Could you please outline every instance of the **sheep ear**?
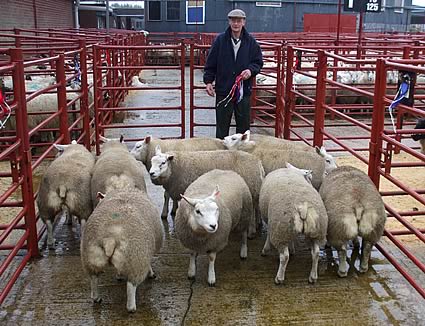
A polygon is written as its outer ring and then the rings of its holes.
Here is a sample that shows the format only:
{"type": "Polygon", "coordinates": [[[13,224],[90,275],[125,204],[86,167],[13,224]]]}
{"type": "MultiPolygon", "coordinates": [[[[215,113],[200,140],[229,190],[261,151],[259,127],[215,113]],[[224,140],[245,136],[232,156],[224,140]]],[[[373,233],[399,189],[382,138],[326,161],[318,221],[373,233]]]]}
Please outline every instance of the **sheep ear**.
{"type": "Polygon", "coordinates": [[[214,199],[219,197],[220,196],[220,192],[219,187],[217,184],[211,196],[211,197],[215,198],[214,199]]]}
{"type": "Polygon", "coordinates": [[[247,130],[242,136],[241,140],[244,141],[249,141],[250,139],[250,130],[247,130]]]}
{"type": "Polygon", "coordinates": [[[155,148],[155,155],[159,155],[162,154],[161,148],[160,145],[157,145],[155,148]]]}
{"type": "Polygon", "coordinates": [[[291,164],[288,162],[285,163],[286,167],[286,168],[291,169],[295,169],[295,167],[291,164]]]}
{"type": "Polygon", "coordinates": [[[167,158],[168,161],[172,161],[174,159],[174,155],[168,155],[167,158]]]}
{"type": "Polygon", "coordinates": [[[180,194],[181,198],[183,199],[192,206],[195,207],[196,203],[196,200],[194,199],[192,199],[183,195],[184,194],[180,194]]]}
{"type": "Polygon", "coordinates": [[[54,146],[59,152],[63,152],[69,145],[66,145],[54,144],[54,146]]]}
{"type": "Polygon", "coordinates": [[[316,148],[316,152],[323,157],[325,157],[326,153],[327,155],[325,147],[323,147],[323,146],[319,148],[318,146],[314,147],[316,148]]]}
{"type": "Polygon", "coordinates": [[[100,200],[104,199],[105,195],[105,194],[101,192],[97,192],[96,198],[99,200],[100,200]]]}
{"type": "Polygon", "coordinates": [[[145,137],[144,141],[146,144],[150,143],[151,139],[152,141],[152,136],[150,135],[146,137],[145,137]]]}
{"type": "Polygon", "coordinates": [[[121,142],[119,143],[124,143],[124,137],[121,133],[120,137],[119,141],[121,142]]]}

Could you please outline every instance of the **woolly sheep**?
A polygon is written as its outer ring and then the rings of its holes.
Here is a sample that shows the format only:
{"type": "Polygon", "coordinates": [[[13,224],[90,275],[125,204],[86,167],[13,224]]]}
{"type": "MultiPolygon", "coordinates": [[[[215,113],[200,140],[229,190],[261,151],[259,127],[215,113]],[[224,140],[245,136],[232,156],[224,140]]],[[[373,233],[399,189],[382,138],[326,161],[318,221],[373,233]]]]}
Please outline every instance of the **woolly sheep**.
{"type": "Polygon", "coordinates": [[[331,155],[327,153],[324,147],[318,148],[317,146],[315,154],[312,149],[307,151],[303,150],[304,146],[299,144],[292,146],[292,142],[281,140],[284,147],[266,145],[266,142],[260,142],[260,146],[253,141],[249,141],[249,131],[244,134],[237,134],[226,137],[223,142],[229,149],[241,149],[246,150],[249,148],[248,152],[260,159],[263,165],[266,175],[272,171],[280,168],[284,168],[286,162],[290,163],[300,168],[313,170],[313,186],[318,190],[324,176],[337,167],[335,160],[331,155]]]}
{"type": "MultiPolygon", "coordinates": [[[[159,144],[164,152],[173,151],[197,151],[220,150],[224,150],[225,148],[221,140],[214,138],[199,138],[177,139],[156,139],[151,136],[147,136],[144,140],[136,143],[131,151],[131,153],[135,158],[143,163],[149,172],[151,165],[151,160],[155,153],[155,148],[159,144]]],[[[161,215],[162,218],[167,218],[168,214],[169,198],[170,198],[166,191],[164,193],[164,204],[161,215]]],[[[173,209],[170,215],[174,216],[177,208],[177,202],[174,202],[173,209]]]]}
{"type": "Polygon", "coordinates": [[[312,258],[312,266],[309,278],[309,283],[316,283],[318,276],[317,271],[319,256],[319,246],[326,242],[326,235],[328,219],[324,205],[319,195],[313,187],[307,182],[305,177],[298,172],[291,169],[277,169],[266,176],[260,194],[260,207],[261,215],[267,218],[268,224],[267,238],[262,253],[263,256],[269,251],[272,245],[278,250],[280,259],[280,264],[275,280],[276,285],[284,282],[286,266],[289,260],[289,245],[294,240],[298,234],[304,234],[310,242],[312,258]]]}
{"type": "Polygon", "coordinates": [[[67,211],[69,219],[74,215],[78,217],[82,227],[92,211],[92,203],[90,195],[90,182],[92,170],[95,162],[94,156],[83,146],[78,144],[73,144],[69,145],[55,145],[63,154],[55,159],[47,169],[41,181],[38,194],[37,201],[40,216],[47,226],[47,243],[50,249],[54,249],[53,224],[55,217],[63,210],[67,211]]]}
{"type": "Polygon", "coordinates": [[[281,150],[295,149],[314,152],[314,148],[302,143],[287,140],[271,136],[264,135],[258,134],[251,134],[248,129],[244,134],[239,133],[224,137],[223,144],[228,150],[240,150],[245,151],[251,153],[258,148],[264,148],[276,150],[276,149],[281,150]]]}
{"type": "MultiPolygon", "coordinates": [[[[250,154],[238,151],[209,151],[187,152],[176,152],[162,153],[160,146],[157,146],[156,154],[152,159],[152,165],[150,171],[151,180],[155,184],[163,186],[173,200],[180,200],[180,194],[184,193],[187,187],[199,177],[203,174],[214,169],[232,170],[238,173],[245,181],[249,188],[253,198],[254,208],[258,210],[258,199],[259,193],[264,176],[264,170],[260,161],[250,154]]],[[[253,237],[256,227],[254,219],[250,225],[249,236],[253,237]]],[[[260,215],[256,214],[257,218],[260,215]]]]}
{"type": "Polygon", "coordinates": [[[175,220],[175,229],[177,237],[185,247],[192,251],[189,264],[188,275],[190,279],[194,278],[196,273],[196,258],[198,254],[208,254],[209,259],[208,278],[209,287],[215,285],[216,279],[214,266],[217,253],[227,246],[229,234],[233,232],[242,232],[242,238],[240,256],[244,260],[247,256],[247,231],[249,223],[253,216],[253,208],[251,194],[246,182],[234,171],[213,170],[202,175],[190,185],[182,196],[183,200],[179,207],[175,220]]]}
{"type": "Polygon", "coordinates": [[[383,233],[386,218],[386,214],[382,198],[375,186],[367,175],[356,168],[349,166],[342,166],[332,171],[324,180],[320,189],[320,193],[327,211],[329,219],[327,240],[329,244],[337,249],[339,258],[339,264],[338,275],[344,278],[347,274],[348,268],[346,258],[346,248],[348,240],[357,240],[357,236],[361,236],[363,240],[362,245],[362,256],[360,264],[360,272],[365,273],[368,269],[368,263],[373,245],[378,242],[383,233]]]}
{"type": "Polygon", "coordinates": [[[163,227],[157,209],[144,192],[134,188],[130,190],[119,190],[108,193],[95,209],[85,227],[81,242],[81,259],[84,270],[91,278],[91,297],[96,303],[101,301],[98,291],[98,278],[100,273],[104,271],[109,264],[115,267],[118,275],[127,278],[127,311],[136,312],[136,294],[137,286],[144,281],[147,276],[156,277],[151,267],[151,261],[154,254],[159,252],[162,245],[164,234],[163,227]]]}
{"type": "Polygon", "coordinates": [[[94,167],[91,183],[91,196],[95,207],[98,203],[97,194],[98,192],[107,193],[113,189],[120,189],[133,186],[142,191],[146,192],[146,186],[143,171],[140,164],[128,151],[126,144],[121,140],[102,138],[105,142],[102,148],[102,153],[98,158],[94,167]],[[128,185],[129,181],[133,184],[128,185]]]}

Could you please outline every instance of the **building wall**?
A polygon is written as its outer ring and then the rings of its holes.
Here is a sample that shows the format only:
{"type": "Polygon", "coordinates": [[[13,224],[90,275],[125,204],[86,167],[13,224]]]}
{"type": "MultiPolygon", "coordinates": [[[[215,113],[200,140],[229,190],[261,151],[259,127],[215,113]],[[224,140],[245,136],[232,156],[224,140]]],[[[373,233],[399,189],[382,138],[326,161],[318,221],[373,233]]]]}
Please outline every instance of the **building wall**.
{"type": "MultiPolygon", "coordinates": [[[[247,15],[247,29],[252,32],[280,32],[303,31],[303,23],[304,14],[338,14],[338,0],[294,0],[272,1],[277,3],[281,3],[281,7],[262,7],[256,6],[256,1],[248,0],[243,1],[221,0],[210,0],[206,1],[205,10],[205,24],[201,25],[186,25],[186,1],[181,1],[180,8],[180,21],[166,21],[166,0],[161,0],[161,21],[154,22],[149,20],[148,10],[150,1],[145,1],[145,23],[147,31],[156,32],[170,32],[174,31],[187,32],[223,32],[228,25],[227,20],[227,13],[234,8],[239,8],[245,11],[247,15]]],[[[405,8],[403,13],[394,13],[394,0],[386,0],[386,10],[378,14],[369,13],[365,14],[364,21],[365,30],[378,31],[406,30],[410,22],[411,10],[411,0],[404,1],[405,8]]],[[[342,11],[342,14],[354,14],[351,12],[346,12],[342,11]]]]}
{"type": "Polygon", "coordinates": [[[19,28],[70,28],[74,26],[73,11],[73,0],[0,0],[0,29],[19,28]]]}

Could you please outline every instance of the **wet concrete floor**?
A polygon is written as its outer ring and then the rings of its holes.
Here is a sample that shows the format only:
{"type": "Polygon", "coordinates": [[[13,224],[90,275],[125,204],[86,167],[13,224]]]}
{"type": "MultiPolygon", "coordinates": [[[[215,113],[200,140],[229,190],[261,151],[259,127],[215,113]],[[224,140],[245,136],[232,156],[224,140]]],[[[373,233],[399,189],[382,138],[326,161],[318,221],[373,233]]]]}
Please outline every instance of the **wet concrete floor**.
{"type": "MultiPolygon", "coordinates": [[[[115,280],[112,268],[100,277],[99,290],[103,301],[95,305],[90,298],[90,282],[82,270],[79,253],[79,226],[71,227],[63,224],[63,218],[58,224],[55,231],[57,246],[55,251],[47,251],[45,241],[40,243],[42,257],[31,262],[25,269],[0,310],[0,325],[292,325],[425,325],[425,302],[384,257],[375,249],[372,254],[369,271],[365,274],[358,273],[358,258],[351,266],[348,277],[343,280],[337,276],[337,259],[328,257],[322,251],[319,266],[319,279],[316,285],[309,285],[308,278],[311,262],[310,252],[301,238],[297,242],[295,256],[291,256],[284,285],[276,286],[274,280],[278,266],[278,254],[274,251],[268,257],[262,257],[260,253],[265,240],[264,230],[257,238],[248,242],[248,259],[244,261],[239,260],[239,239],[233,239],[225,250],[216,257],[216,288],[207,287],[208,258],[204,256],[198,257],[196,281],[189,281],[186,276],[189,260],[189,253],[175,237],[172,218],[164,222],[166,241],[159,255],[154,258],[153,267],[158,277],[154,280],[146,280],[137,290],[137,313],[129,314],[126,310],[126,283],[115,280]]],[[[162,188],[151,185],[146,172],[146,180],[149,194],[160,210],[162,204],[162,188]]],[[[161,120],[161,114],[154,118],[161,120]]],[[[128,129],[121,131],[132,133],[128,129]]],[[[203,131],[208,135],[212,131],[203,131]]]]}

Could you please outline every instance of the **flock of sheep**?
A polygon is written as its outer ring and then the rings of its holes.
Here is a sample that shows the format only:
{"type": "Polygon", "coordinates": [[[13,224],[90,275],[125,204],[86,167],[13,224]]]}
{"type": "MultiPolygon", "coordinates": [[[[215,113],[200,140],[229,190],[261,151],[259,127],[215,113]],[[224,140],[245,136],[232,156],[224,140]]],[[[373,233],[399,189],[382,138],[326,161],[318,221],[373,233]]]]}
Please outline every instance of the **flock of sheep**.
{"type": "Polygon", "coordinates": [[[49,166],[41,182],[37,203],[40,216],[47,226],[47,245],[54,249],[53,220],[63,212],[67,213],[69,223],[75,215],[81,223],[81,259],[83,268],[91,278],[91,299],[99,303],[98,276],[108,265],[114,265],[118,277],[127,280],[127,311],[136,311],[136,288],[147,277],[155,277],[151,264],[152,257],[161,249],[164,233],[161,218],[168,217],[168,204],[170,197],[174,202],[172,214],[175,221],[175,234],[184,246],[191,250],[188,277],[193,279],[196,274],[196,261],[198,254],[207,254],[209,259],[208,284],[213,287],[216,283],[215,262],[217,254],[227,246],[230,233],[241,234],[240,259],[247,259],[249,237],[254,237],[262,219],[267,225],[267,239],[261,254],[266,255],[273,245],[279,252],[280,263],[275,280],[276,285],[283,282],[290,251],[297,236],[303,234],[311,245],[312,266],[309,278],[310,283],[316,282],[320,247],[327,243],[338,251],[339,261],[338,276],[347,276],[346,250],[349,240],[359,246],[357,236],[363,237],[360,272],[366,272],[372,247],[382,235],[386,218],[383,202],[375,186],[363,172],[351,166],[336,167],[334,158],[324,150],[298,143],[263,135],[247,133],[236,134],[221,140],[213,138],[201,138],[162,140],[149,136],[135,145],[130,152],[123,140],[101,138],[104,142],[101,155],[96,157],[84,147],[74,142],[68,145],[56,145],[61,154],[49,166]],[[163,186],[165,201],[163,211],[159,213],[147,194],[142,163],[145,165],[154,184],[163,186]]]}

